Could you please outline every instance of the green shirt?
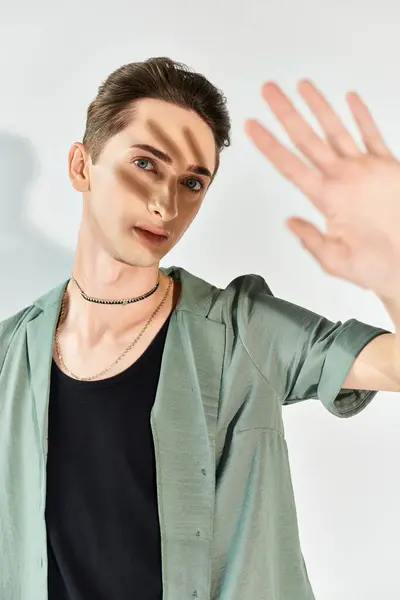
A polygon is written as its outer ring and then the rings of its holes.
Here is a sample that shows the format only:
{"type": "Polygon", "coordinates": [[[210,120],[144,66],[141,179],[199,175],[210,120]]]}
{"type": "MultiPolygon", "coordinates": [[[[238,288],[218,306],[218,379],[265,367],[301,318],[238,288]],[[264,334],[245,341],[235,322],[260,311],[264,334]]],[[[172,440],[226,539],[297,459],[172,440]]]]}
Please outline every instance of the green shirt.
{"type": "MultiPolygon", "coordinates": [[[[161,532],[164,600],[310,600],[314,598],[301,550],[282,414],[282,406],[308,399],[319,399],[328,411],[339,417],[351,417],[363,409],[377,392],[341,389],[355,357],[370,340],[386,331],[352,320],[334,323],[314,313],[273,296],[264,279],[254,274],[238,277],[222,290],[178,267],[161,270],[182,281],[182,294],[170,320],[155,403],[150,416],[156,455],[159,513],[161,532]]],[[[67,281],[0,325],[0,599],[5,600],[47,600],[47,564],[45,511],[48,408],[53,335],[67,281]]]]}

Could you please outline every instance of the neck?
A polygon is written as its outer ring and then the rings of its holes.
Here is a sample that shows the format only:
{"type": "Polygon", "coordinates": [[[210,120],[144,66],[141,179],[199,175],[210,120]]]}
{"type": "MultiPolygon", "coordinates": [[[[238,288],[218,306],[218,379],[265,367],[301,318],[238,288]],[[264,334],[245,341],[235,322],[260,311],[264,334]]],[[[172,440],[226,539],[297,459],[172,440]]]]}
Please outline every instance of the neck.
{"type": "Polygon", "coordinates": [[[157,282],[159,270],[159,265],[152,266],[151,268],[135,267],[118,264],[104,264],[103,266],[99,263],[94,266],[78,264],[74,261],[72,274],[81,288],[88,296],[106,300],[116,300],[128,298],[135,298],[143,295],[153,288],[157,282]]]}
{"type": "MultiPolygon", "coordinates": [[[[106,337],[115,339],[125,335],[127,331],[141,324],[148,319],[165,295],[169,280],[166,276],[161,275],[159,288],[156,292],[147,298],[136,303],[124,305],[108,305],[98,304],[85,300],[72,280],[68,283],[67,292],[67,315],[65,323],[66,328],[80,336],[85,343],[95,343],[106,337]]],[[[78,246],[73,265],[72,273],[84,292],[89,296],[107,300],[133,298],[143,295],[153,288],[157,281],[159,270],[159,264],[148,267],[139,267],[123,264],[110,257],[104,250],[85,252],[78,246]]],[[[172,296],[171,290],[169,296],[169,300],[172,296]]]]}

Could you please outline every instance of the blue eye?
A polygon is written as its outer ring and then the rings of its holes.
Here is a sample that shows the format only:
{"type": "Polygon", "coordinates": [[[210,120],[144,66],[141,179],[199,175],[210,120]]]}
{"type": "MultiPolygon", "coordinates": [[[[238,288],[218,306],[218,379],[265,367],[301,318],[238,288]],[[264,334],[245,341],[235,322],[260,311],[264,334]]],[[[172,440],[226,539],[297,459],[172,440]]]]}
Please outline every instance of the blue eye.
{"type": "MultiPolygon", "coordinates": [[[[204,185],[202,181],[201,181],[196,178],[191,177],[184,180],[183,184],[190,192],[194,193],[198,193],[204,189],[204,185]]],[[[133,159],[133,162],[139,169],[156,173],[158,171],[150,159],[144,158],[133,159]]]]}
{"type": "Polygon", "coordinates": [[[143,163],[146,165],[151,165],[153,168],[154,170],[154,166],[150,160],[139,158],[141,159],[136,159],[132,162],[137,165],[139,169],[144,170],[152,170],[145,167],[147,166],[139,166],[141,165],[135,163],[140,163],[143,165],[143,163]]]}
{"type": "Polygon", "coordinates": [[[204,186],[202,182],[195,178],[189,178],[185,180],[186,185],[191,192],[198,192],[202,190],[204,186]],[[190,185],[187,184],[190,182],[194,183],[194,186],[190,185]],[[194,187],[197,185],[199,187],[194,187]]]}

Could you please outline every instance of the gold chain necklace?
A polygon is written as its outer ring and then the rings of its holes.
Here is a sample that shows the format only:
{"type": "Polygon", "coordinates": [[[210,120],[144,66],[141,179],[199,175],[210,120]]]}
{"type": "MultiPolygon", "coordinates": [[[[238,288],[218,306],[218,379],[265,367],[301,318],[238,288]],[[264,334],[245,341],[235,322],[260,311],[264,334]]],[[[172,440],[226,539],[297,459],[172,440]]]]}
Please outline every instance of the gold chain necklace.
{"type": "Polygon", "coordinates": [[[77,380],[82,381],[92,381],[102,376],[108,372],[120,362],[139,340],[147,329],[148,327],[165,303],[173,282],[172,278],[169,278],[169,283],[165,295],[161,302],[148,320],[144,327],[139,334],[134,340],[116,360],[108,367],[95,375],[88,377],[80,377],[69,370],[64,361],[61,354],[58,335],[60,327],[65,318],[65,302],[67,290],[65,290],[62,301],[59,321],[56,328],[55,335],[55,343],[58,359],[64,370],[68,375],[77,380]]]}

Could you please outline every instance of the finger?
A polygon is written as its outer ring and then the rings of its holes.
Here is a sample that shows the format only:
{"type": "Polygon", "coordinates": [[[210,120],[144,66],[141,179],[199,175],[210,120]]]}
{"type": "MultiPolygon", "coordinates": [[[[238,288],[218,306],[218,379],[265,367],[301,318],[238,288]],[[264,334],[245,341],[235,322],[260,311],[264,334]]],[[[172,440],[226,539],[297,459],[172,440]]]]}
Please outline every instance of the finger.
{"type": "Polygon", "coordinates": [[[155,136],[162,144],[166,152],[170,154],[172,158],[178,162],[182,162],[184,158],[182,151],[173,139],[165,133],[163,129],[153,120],[149,119],[147,123],[150,130],[155,136]]]}
{"type": "Polygon", "coordinates": [[[290,150],[280,143],[278,139],[262,125],[255,120],[248,120],[245,124],[245,130],[248,135],[256,146],[262,153],[284,177],[296,185],[313,203],[318,209],[324,212],[324,207],[321,200],[323,188],[323,179],[320,173],[306,164],[290,150]]]}
{"type": "Polygon", "coordinates": [[[314,257],[324,271],[334,276],[343,270],[343,266],[346,262],[346,251],[341,241],[329,238],[318,230],[314,225],[300,218],[291,218],[286,221],[286,225],[299,240],[304,248],[314,257]]]}
{"type": "Polygon", "coordinates": [[[362,152],[336,113],[321,92],[317,89],[313,83],[307,80],[302,80],[298,85],[298,91],[308,106],[315,116],[325,134],[327,141],[339,156],[346,157],[353,157],[360,156],[362,152]]]}
{"type": "Polygon", "coordinates": [[[205,166],[207,163],[204,155],[198,143],[193,134],[189,128],[185,127],[183,131],[185,139],[190,149],[193,154],[196,164],[200,166],[205,166]]]}
{"type": "Polygon", "coordinates": [[[318,136],[312,128],[299,113],[293,104],[277,85],[272,83],[267,83],[262,88],[262,95],[268,104],[270,108],[282,125],[297,149],[305,156],[319,169],[324,173],[329,174],[336,169],[338,157],[333,149],[324,141],[318,136]]]}
{"type": "Polygon", "coordinates": [[[355,92],[351,92],[346,95],[347,101],[352,114],[358,126],[364,143],[367,150],[372,154],[384,157],[393,156],[381,133],[370,111],[359,95],[355,92]]]}
{"type": "Polygon", "coordinates": [[[292,217],[286,221],[287,226],[292,233],[298,238],[303,247],[310,251],[316,257],[322,253],[325,242],[325,236],[312,224],[298,217],[294,218],[292,217]]]}

